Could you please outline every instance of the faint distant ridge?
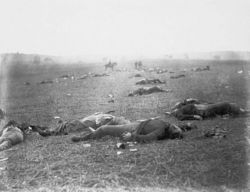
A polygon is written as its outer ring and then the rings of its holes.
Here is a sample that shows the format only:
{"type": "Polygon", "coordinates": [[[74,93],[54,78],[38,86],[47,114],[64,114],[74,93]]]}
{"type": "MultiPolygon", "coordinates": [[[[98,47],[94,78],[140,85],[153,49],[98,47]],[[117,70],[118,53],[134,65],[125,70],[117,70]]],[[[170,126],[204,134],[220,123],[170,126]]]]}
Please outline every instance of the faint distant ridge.
{"type": "Polygon", "coordinates": [[[167,54],[166,53],[165,58],[172,59],[191,59],[210,60],[250,60],[250,51],[215,51],[211,52],[195,52],[181,53],[177,53],[167,54]]]}
{"type": "Polygon", "coordinates": [[[87,62],[100,61],[102,60],[99,58],[93,58],[86,56],[61,56],[50,55],[38,54],[30,54],[15,52],[17,53],[6,53],[0,54],[0,61],[4,63],[13,64],[34,64],[38,65],[47,64],[83,64],[87,62]]]}
{"type": "Polygon", "coordinates": [[[89,55],[67,56],[59,56],[49,55],[37,54],[13,53],[8,53],[0,54],[0,62],[8,64],[34,64],[38,65],[47,64],[83,64],[92,63],[90,64],[97,63],[104,63],[109,60],[113,60],[119,63],[133,62],[134,60],[153,59],[166,59],[173,60],[171,59],[190,60],[239,60],[250,61],[250,51],[215,51],[211,52],[196,52],[168,53],[164,55],[143,55],[139,56],[133,55],[121,55],[113,57],[108,56],[104,55],[89,55]]]}
{"type": "Polygon", "coordinates": [[[1,60],[3,63],[7,63],[18,64],[18,63],[23,64],[34,64],[49,63],[53,63],[58,60],[58,57],[54,56],[45,55],[35,54],[28,54],[20,53],[16,52],[18,53],[8,53],[0,54],[1,58],[1,60]]]}

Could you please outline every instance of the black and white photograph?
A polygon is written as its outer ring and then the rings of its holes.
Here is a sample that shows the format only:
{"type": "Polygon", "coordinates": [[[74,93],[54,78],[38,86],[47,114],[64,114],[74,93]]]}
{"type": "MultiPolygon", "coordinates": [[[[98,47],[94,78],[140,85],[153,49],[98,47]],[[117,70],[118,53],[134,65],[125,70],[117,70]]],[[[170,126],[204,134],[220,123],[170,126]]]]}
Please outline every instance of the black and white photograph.
{"type": "Polygon", "coordinates": [[[250,0],[0,0],[0,187],[0,191],[15,192],[152,192],[246,192],[250,190],[250,0]]]}

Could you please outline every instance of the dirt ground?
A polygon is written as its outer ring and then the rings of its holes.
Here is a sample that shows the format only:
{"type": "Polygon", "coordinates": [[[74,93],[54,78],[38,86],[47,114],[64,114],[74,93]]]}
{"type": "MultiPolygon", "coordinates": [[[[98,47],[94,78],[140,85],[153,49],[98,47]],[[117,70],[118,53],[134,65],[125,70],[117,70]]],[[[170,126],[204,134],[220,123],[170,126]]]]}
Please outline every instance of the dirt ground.
{"type": "MultiPolygon", "coordinates": [[[[0,190],[32,191],[36,190],[41,191],[107,191],[115,190],[120,191],[162,191],[166,190],[173,191],[208,191],[247,190],[248,184],[248,143],[247,139],[250,120],[245,117],[231,118],[224,119],[219,117],[218,118],[200,121],[195,121],[199,129],[185,133],[184,140],[170,140],[158,141],[148,144],[136,144],[137,152],[131,152],[127,149],[122,150],[122,154],[118,155],[115,146],[119,139],[107,137],[96,141],[73,143],[69,140],[72,135],[44,138],[34,133],[27,136],[24,143],[15,146],[9,150],[0,153],[0,159],[9,158],[4,161],[0,161],[0,190]],[[227,137],[222,139],[202,138],[204,132],[216,126],[227,131],[227,137]],[[89,147],[85,147],[86,142],[92,145],[89,147]]],[[[139,72],[133,69],[133,63],[120,64],[116,67],[122,71],[108,71],[109,76],[87,78],[78,80],[78,78],[90,72],[101,73],[105,72],[103,66],[92,64],[80,66],[76,65],[26,66],[22,65],[10,67],[7,74],[7,93],[2,100],[6,103],[7,118],[27,122],[54,127],[58,121],[53,118],[58,116],[65,120],[81,118],[96,112],[106,112],[114,109],[115,115],[122,116],[132,120],[144,119],[157,116],[162,116],[170,122],[178,122],[175,118],[163,115],[178,101],[190,97],[210,102],[227,101],[236,103],[244,108],[250,108],[249,101],[250,63],[239,61],[205,61],[149,60],[142,63],[148,67],[158,67],[169,70],[165,73],[159,74],[152,72],[139,72]],[[147,78],[158,78],[167,82],[160,87],[173,91],[134,97],[127,97],[129,92],[141,86],[134,84],[142,77],[131,77],[138,73],[147,78]],[[211,71],[194,72],[190,69],[203,66],[210,65],[211,71]],[[184,78],[174,79],[169,78],[173,75],[186,74],[184,78]],[[53,80],[53,83],[39,84],[42,80],[53,80]],[[109,94],[114,95],[114,103],[109,103],[109,94]],[[75,77],[64,79],[59,77],[66,74],[75,77]]]]}

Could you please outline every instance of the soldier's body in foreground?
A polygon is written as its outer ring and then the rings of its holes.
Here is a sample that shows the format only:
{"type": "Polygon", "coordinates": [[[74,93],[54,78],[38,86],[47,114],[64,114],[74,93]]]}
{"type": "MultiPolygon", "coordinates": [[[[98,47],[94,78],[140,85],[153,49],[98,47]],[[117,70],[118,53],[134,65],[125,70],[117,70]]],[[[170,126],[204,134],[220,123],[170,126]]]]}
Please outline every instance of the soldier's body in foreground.
{"type": "Polygon", "coordinates": [[[189,124],[181,125],[179,126],[172,124],[160,119],[150,119],[140,122],[139,121],[128,124],[122,125],[106,125],[102,126],[95,130],[91,130],[91,133],[83,135],[84,136],[76,136],[72,137],[72,141],[76,142],[78,141],[82,141],[92,139],[98,139],[108,135],[111,136],[115,137],[119,137],[125,140],[130,141],[145,142],[149,142],[155,140],[160,140],[170,138],[168,139],[182,138],[183,136],[183,132],[192,128],[193,127],[189,124]]]}
{"type": "Polygon", "coordinates": [[[60,122],[58,125],[55,129],[51,129],[47,127],[37,126],[39,125],[31,125],[32,129],[37,132],[42,136],[51,136],[62,135],[66,135],[70,133],[86,131],[87,127],[91,127],[95,129],[103,125],[118,125],[130,123],[131,122],[123,117],[112,116],[114,115],[99,112],[78,120],[72,120],[64,122],[60,122]]]}

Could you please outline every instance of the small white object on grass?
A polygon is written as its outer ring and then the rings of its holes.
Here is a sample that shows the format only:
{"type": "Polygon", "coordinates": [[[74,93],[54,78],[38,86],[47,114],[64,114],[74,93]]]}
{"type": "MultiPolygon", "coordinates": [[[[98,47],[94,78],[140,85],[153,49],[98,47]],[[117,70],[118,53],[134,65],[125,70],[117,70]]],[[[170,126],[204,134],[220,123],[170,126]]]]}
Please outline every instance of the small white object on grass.
{"type": "Polygon", "coordinates": [[[2,158],[1,160],[0,158],[0,162],[8,160],[8,158],[2,158]]]}
{"type": "Polygon", "coordinates": [[[135,145],[133,143],[129,143],[128,145],[129,147],[133,147],[135,145]]]}
{"type": "Polygon", "coordinates": [[[123,153],[122,151],[117,151],[117,155],[119,155],[123,153]]]}
{"type": "Polygon", "coordinates": [[[166,115],[171,115],[171,112],[165,112],[166,115]]]}
{"type": "Polygon", "coordinates": [[[134,149],[130,149],[131,152],[135,152],[139,150],[135,148],[134,149]]]}
{"type": "Polygon", "coordinates": [[[243,70],[240,70],[236,73],[242,74],[243,72],[243,70]]]}
{"type": "Polygon", "coordinates": [[[0,167],[0,171],[6,170],[6,167],[0,167]]]}
{"type": "Polygon", "coordinates": [[[89,147],[91,147],[91,144],[83,144],[82,146],[86,148],[89,147]]]}
{"type": "Polygon", "coordinates": [[[60,117],[58,116],[54,116],[54,119],[60,119],[60,117]]]}
{"type": "Polygon", "coordinates": [[[113,94],[109,94],[108,97],[113,98],[114,98],[114,95],[113,94]]]}

